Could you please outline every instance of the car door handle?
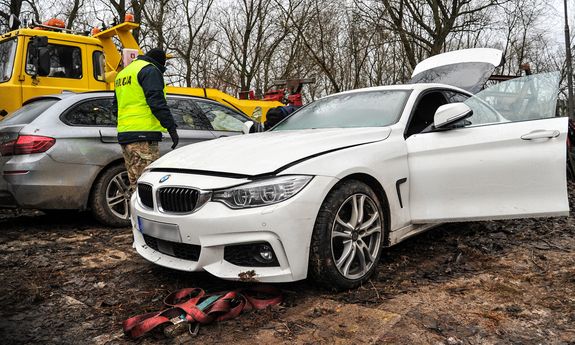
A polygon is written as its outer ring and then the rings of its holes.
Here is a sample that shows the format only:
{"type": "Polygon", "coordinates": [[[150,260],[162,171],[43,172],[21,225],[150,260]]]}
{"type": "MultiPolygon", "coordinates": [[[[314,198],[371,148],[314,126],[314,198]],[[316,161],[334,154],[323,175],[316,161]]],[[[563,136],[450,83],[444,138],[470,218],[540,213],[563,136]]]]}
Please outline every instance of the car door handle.
{"type": "Polygon", "coordinates": [[[528,133],[521,136],[521,139],[525,140],[544,139],[549,139],[558,137],[561,133],[557,130],[535,130],[533,131],[528,133]]]}

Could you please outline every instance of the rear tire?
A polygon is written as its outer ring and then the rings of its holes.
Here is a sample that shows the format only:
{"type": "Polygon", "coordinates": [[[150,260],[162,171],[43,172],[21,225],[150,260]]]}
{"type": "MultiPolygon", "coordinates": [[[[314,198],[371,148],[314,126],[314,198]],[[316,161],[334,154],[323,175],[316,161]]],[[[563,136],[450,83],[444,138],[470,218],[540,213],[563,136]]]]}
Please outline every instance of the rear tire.
{"type": "Polygon", "coordinates": [[[89,202],[93,216],[100,222],[111,227],[126,227],[130,225],[129,210],[129,201],[127,198],[127,194],[129,186],[129,182],[126,170],[124,164],[117,164],[105,170],[97,179],[92,189],[89,202]]]}
{"type": "Polygon", "coordinates": [[[343,290],[357,287],[365,282],[374,274],[381,255],[386,227],[385,213],[380,199],[369,186],[362,182],[355,180],[349,180],[342,183],[330,192],[322,204],[313,231],[310,252],[309,277],[330,290],[343,290]]]}

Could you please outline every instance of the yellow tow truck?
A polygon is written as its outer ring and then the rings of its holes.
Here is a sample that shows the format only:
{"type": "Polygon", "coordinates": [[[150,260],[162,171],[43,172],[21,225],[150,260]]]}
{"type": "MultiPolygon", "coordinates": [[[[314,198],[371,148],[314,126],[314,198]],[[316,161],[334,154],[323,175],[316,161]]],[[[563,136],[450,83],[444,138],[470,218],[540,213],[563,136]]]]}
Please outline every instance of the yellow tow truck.
{"type": "MultiPolygon", "coordinates": [[[[20,24],[18,18],[12,17],[10,23],[11,31],[0,36],[0,118],[22,106],[23,102],[37,96],[59,93],[63,91],[84,92],[90,91],[113,90],[113,80],[122,67],[142,52],[131,31],[140,25],[131,21],[127,15],[127,21],[102,31],[92,29],[91,35],[77,33],[64,28],[64,23],[56,19],[52,19],[41,24],[33,24],[33,28],[19,28],[20,24]],[[117,46],[117,42],[122,46],[121,52],[117,46]]],[[[216,89],[200,88],[167,87],[168,93],[197,96],[211,99],[236,109],[260,122],[265,121],[265,116],[268,110],[285,104],[275,100],[239,99],[216,89]]]]}

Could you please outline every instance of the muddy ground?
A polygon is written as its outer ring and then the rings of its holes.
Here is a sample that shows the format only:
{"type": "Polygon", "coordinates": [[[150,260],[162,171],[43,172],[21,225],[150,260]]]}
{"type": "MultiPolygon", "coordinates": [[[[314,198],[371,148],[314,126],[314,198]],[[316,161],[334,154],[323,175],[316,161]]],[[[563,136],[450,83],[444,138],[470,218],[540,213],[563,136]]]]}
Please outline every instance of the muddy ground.
{"type": "MultiPolygon", "coordinates": [[[[285,303],[272,309],[247,313],[236,319],[203,327],[196,339],[184,334],[174,339],[166,339],[160,332],[135,341],[123,337],[121,322],[132,315],[162,309],[162,299],[170,292],[185,287],[200,287],[208,291],[236,288],[243,285],[220,280],[203,273],[182,273],[154,266],[135,254],[129,229],[113,229],[102,227],[85,214],[46,215],[31,211],[19,214],[2,210],[0,219],[0,343],[5,344],[177,344],[181,343],[288,344],[352,344],[375,343],[404,344],[575,344],[575,217],[564,218],[447,224],[384,251],[377,276],[359,289],[338,293],[323,292],[307,282],[280,285],[285,295],[285,303]]],[[[570,185],[571,205],[575,198],[575,185],[570,185]]]]}

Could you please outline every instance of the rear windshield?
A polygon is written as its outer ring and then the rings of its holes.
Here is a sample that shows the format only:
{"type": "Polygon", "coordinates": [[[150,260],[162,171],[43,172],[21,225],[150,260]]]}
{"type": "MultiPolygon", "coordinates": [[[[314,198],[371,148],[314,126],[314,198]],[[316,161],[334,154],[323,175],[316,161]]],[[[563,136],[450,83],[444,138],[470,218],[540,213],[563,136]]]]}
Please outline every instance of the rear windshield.
{"type": "Polygon", "coordinates": [[[0,122],[0,126],[7,125],[12,125],[29,124],[34,120],[43,112],[58,101],[60,99],[49,98],[51,99],[41,99],[25,105],[21,108],[3,118],[0,122]]]}
{"type": "Polygon", "coordinates": [[[436,67],[422,72],[412,77],[408,84],[423,83],[439,83],[458,87],[463,89],[472,93],[476,93],[480,91],[493,72],[495,67],[491,64],[487,63],[471,62],[465,62],[436,67]]]}

